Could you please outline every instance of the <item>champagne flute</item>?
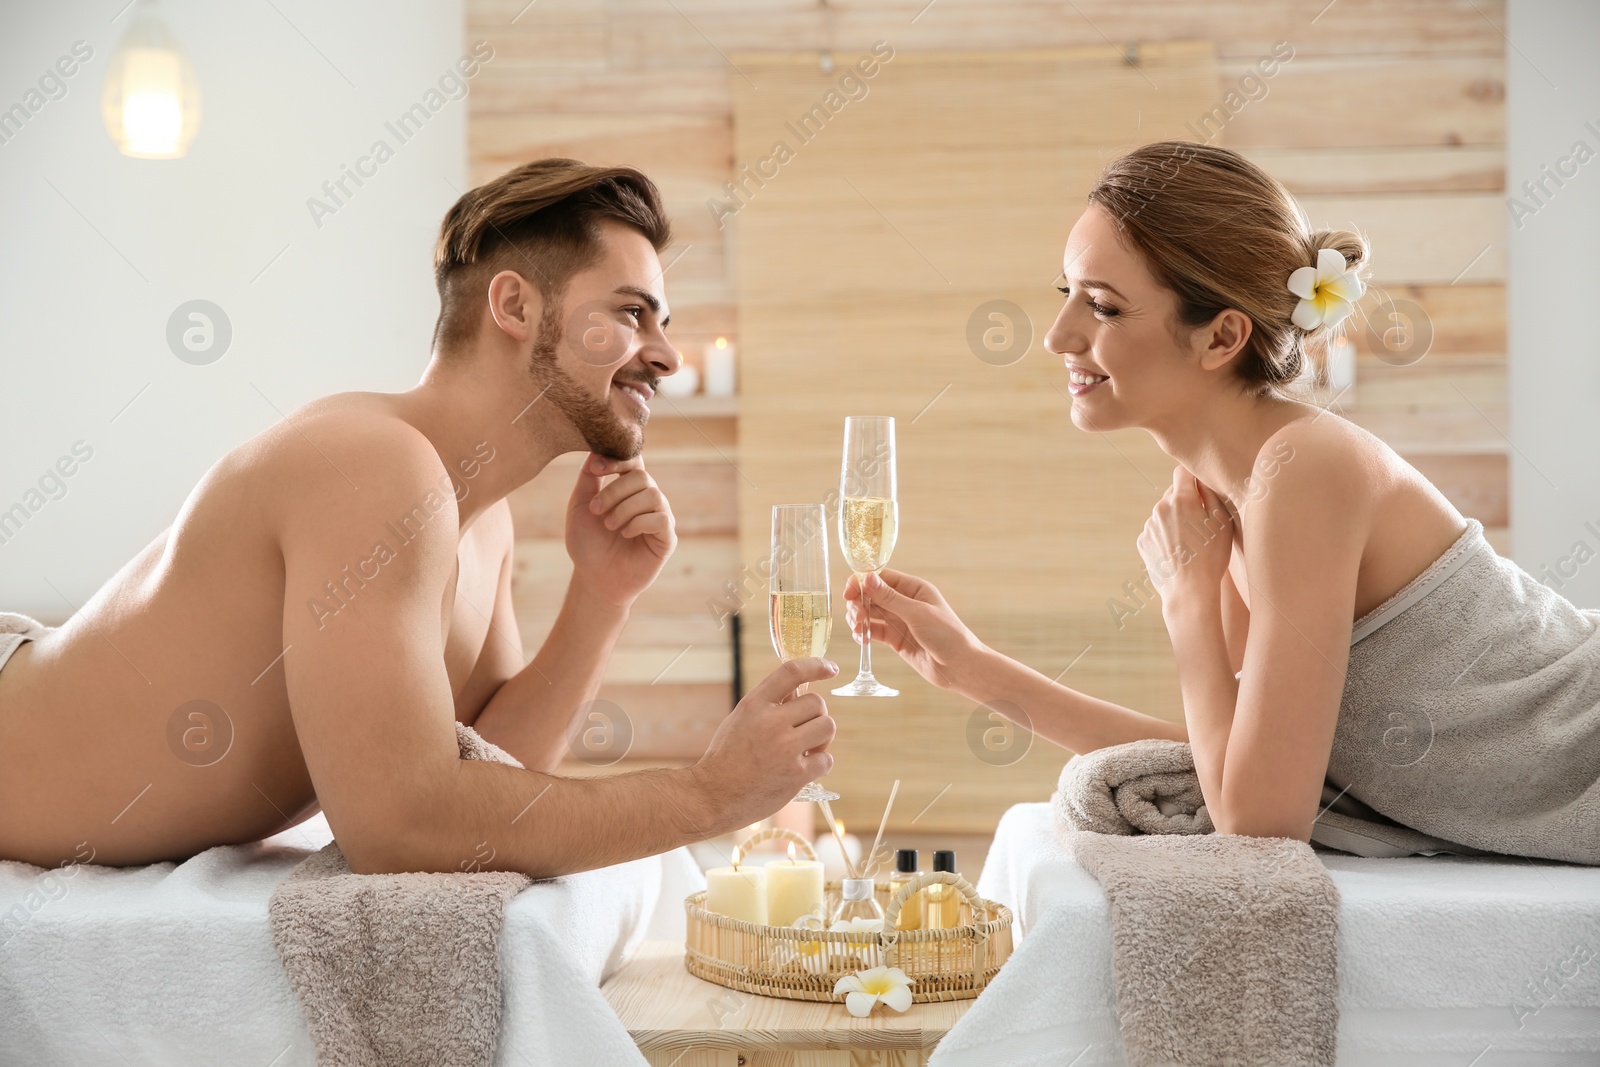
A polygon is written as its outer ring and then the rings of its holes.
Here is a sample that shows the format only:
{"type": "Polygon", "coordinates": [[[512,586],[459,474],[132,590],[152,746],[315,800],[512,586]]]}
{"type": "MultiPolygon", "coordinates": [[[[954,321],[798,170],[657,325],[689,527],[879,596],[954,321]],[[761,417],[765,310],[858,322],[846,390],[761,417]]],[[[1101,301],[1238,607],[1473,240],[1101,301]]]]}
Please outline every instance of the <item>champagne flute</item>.
{"type": "MultiPolygon", "coordinates": [[[[870,619],[865,578],[887,565],[897,540],[897,510],[894,418],[881,416],[853,416],[846,418],[842,469],[839,529],[843,554],[861,586],[863,616],[870,619]]],[[[900,692],[879,682],[872,673],[870,629],[861,644],[859,674],[851,683],[832,691],[835,696],[897,697],[900,692]]]]}
{"type": "MultiPolygon", "coordinates": [[[[825,512],[820,504],[773,506],[772,515],[770,598],[771,635],[775,651],[782,660],[825,656],[831,633],[831,599],[827,560],[828,533],[825,512]]],[[[830,801],[840,799],[839,795],[812,781],[798,792],[795,801],[830,801]]],[[[802,685],[798,693],[804,694],[807,687],[802,685]]]]}

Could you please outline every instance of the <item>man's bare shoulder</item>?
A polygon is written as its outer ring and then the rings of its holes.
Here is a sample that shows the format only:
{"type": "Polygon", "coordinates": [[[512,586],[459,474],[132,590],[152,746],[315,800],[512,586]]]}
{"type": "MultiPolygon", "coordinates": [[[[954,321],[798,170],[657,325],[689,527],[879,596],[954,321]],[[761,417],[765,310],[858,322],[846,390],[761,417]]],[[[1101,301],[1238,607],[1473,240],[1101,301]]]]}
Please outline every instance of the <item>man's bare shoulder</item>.
{"type": "Polygon", "coordinates": [[[336,534],[345,526],[368,527],[375,521],[401,521],[418,506],[430,517],[449,515],[449,523],[428,523],[434,530],[447,525],[452,545],[456,534],[456,508],[449,476],[428,437],[402,417],[388,396],[370,393],[347,393],[321,398],[298,409],[241,448],[239,459],[250,468],[252,486],[266,497],[281,537],[336,534]]]}

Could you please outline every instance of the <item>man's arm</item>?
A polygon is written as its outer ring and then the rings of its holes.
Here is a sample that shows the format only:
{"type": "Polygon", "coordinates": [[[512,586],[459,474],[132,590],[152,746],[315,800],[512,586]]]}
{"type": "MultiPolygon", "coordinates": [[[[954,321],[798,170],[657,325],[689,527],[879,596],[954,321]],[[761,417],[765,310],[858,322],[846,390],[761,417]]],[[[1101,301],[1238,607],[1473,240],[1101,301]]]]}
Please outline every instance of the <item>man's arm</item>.
{"type": "Polygon", "coordinates": [[[792,697],[800,684],[833,676],[838,668],[819,660],[794,661],[761,682],[723,723],[701,763],[687,769],[642,772],[599,779],[562,779],[530,770],[458,758],[451,691],[443,663],[441,598],[454,566],[458,532],[454,499],[435,490],[443,471],[428,442],[409,429],[305,427],[329,462],[312,453],[292,479],[279,535],[285,561],[285,668],[295,729],[319,799],[352,870],[362,873],[504,869],[545,877],[623,862],[745,825],[780,808],[804,782],[828,772],[833,723],[820,696],[792,697]],[[402,544],[392,531],[404,514],[414,516],[402,544]]]}
{"type": "MultiPolygon", "coordinates": [[[[474,725],[482,736],[506,749],[530,768],[553,770],[566,751],[565,737],[575,711],[598,694],[611,652],[629,616],[631,602],[652,582],[676,546],[675,522],[666,499],[638,458],[618,462],[592,454],[585,457],[567,507],[566,545],[575,567],[560,613],[539,652],[527,667],[506,672],[505,679],[483,707],[474,725]]],[[[508,564],[503,569],[495,615],[513,617],[508,564]]]]}

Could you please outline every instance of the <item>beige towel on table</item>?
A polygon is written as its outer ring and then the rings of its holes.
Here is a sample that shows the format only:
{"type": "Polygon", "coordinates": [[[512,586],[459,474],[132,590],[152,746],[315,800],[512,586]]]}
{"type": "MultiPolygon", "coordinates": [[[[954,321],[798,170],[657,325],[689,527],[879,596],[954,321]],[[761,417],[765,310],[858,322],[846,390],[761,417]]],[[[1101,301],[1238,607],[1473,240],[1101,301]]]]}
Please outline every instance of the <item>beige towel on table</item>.
{"type": "MultiPolygon", "coordinates": [[[[386,1067],[404,1064],[486,1067],[493,1063],[500,1028],[501,992],[497,943],[506,905],[532,881],[522,874],[503,872],[378,875],[352,874],[335,841],[303,861],[273,893],[268,909],[274,945],[305,1017],[322,1067],[386,1067]]],[[[461,757],[522,766],[515,758],[457,723],[461,757]]]]}
{"type": "Polygon", "coordinates": [[[1338,892],[1308,844],[1288,839],[1215,834],[1202,801],[1187,743],[1147,739],[1074,757],[1063,770],[1052,806],[1073,857],[1101,884],[1109,903],[1118,1023],[1130,1067],[1303,1067],[1330,1067],[1334,1063],[1338,1015],[1337,938],[1338,892]]]}

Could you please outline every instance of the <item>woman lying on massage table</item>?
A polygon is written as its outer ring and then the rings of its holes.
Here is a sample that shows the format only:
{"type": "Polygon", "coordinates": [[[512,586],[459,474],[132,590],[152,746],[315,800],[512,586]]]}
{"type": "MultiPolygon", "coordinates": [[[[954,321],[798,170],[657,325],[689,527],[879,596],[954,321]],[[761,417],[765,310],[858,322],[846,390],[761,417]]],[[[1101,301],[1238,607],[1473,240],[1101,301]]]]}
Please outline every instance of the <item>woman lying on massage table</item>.
{"type": "MultiPolygon", "coordinates": [[[[1177,661],[1185,722],[1170,723],[1068,688],[981,644],[929,581],[889,569],[866,581],[871,638],[888,644],[928,681],[982,702],[1076,753],[1149,737],[1188,740],[1210,816],[1219,832],[1309,839],[1325,780],[1397,822],[1454,843],[1509,854],[1600,864],[1600,611],[1578,609],[1487,545],[1480,521],[1464,518],[1433,485],[1373,434],[1286,391],[1359,299],[1369,250],[1356,232],[1312,230],[1280,183],[1233,151],[1183,141],[1144,146],[1109,165],[1064,248],[1064,304],[1044,343],[1067,365],[1073,424],[1089,433],[1143,427],[1179,465],[1136,543],[1147,568],[1143,597],[1158,597],[1177,661]]],[[[857,640],[864,631],[861,585],[852,577],[845,595],[857,640]]]]}

